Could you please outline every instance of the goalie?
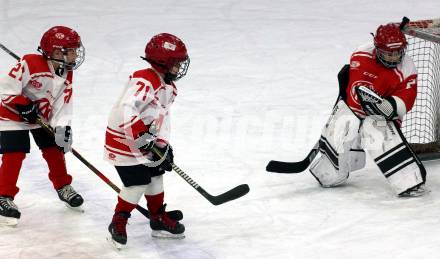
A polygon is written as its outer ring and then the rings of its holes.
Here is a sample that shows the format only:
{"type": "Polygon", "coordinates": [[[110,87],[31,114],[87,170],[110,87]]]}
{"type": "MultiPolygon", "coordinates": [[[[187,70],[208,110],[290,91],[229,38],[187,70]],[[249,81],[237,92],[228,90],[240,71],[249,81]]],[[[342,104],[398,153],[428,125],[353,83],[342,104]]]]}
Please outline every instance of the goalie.
{"type": "Polygon", "coordinates": [[[417,93],[417,74],[415,66],[411,58],[405,54],[407,43],[405,36],[400,29],[405,25],[388,24],[379,26],[374,37],[374,43],[361,46],[351,56],[350,65],[346,65],[338,75],[341,90],[339,99],[334,108],[329,120],[323,129],[319,144],[321,156],[312,163],[310,171],[323,187],[333,187],[345,183],[350,172],[363,168],[365,164],[366,152],[370,155],[395,192],[400,197],[411,197],[423,195],[425,191],[424,186],[426,175],[426,171],[418,158],[409,146],[400,130],[400,125],[403,117],[413,106],[417,93]]]}

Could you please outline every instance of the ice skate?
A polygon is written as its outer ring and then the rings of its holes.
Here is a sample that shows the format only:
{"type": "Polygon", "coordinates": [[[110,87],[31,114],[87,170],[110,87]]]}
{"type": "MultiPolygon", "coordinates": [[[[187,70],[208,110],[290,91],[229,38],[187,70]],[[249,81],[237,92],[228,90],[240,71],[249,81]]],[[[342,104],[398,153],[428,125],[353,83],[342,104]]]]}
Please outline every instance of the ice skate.
{"type": "Polygon", "coordinates": [[[171,219],[165,211],[166,205],[163,205],[156,214],[152,214],[150,218],[150,226],[152,230],[152,237],[168,239],[183,239],[184,237],[185,226],[178,221],[171,219]]]}
{"type": "Polygon", "coordinates": [[[178,210],[171,210],[173,211],[168,211],[166,212],[169,218],[176,221],[179,221],[183,219],[183,215],[182,211],[178,210]]]}
{"type": "Polygon", "coordinates": [[[20,218],[21,214],[18,209],[18,208],[10,197],[0,196],[0,225],[5,226],[10,226],[15,227],[18,223],[18,219],[20,218]]]}
{"type": "Polygon", "coordinates": [[[410,189],[400,194],[399,193],[399,197],[405,198],[418,197],[422,196],[430,192],[425,186],[424,184],[417,186],[410,189]]]}
{"type": "Polygon", "coordinates": [[[120,213],[115,213],[110,224],[108,228],[110,235],[107,239],[113,247],[114,247],[118,250],[120,250],[125,247],[125,246],[127,242],[127,238],[126,227],[128,219],[131,216],[130,213],[124,212],[118,212],[120,213]]]}
{"type": "Polygon", "coordinates": [[[80,194],[79,194],[75,191],[71,185],[66,185],[60,189],[57,190],[58,195],[61,201],[63,201],[67,207],[75,211],[81,212],[85,212],[81,206],[82,205],[84,201],[80,194]]]}

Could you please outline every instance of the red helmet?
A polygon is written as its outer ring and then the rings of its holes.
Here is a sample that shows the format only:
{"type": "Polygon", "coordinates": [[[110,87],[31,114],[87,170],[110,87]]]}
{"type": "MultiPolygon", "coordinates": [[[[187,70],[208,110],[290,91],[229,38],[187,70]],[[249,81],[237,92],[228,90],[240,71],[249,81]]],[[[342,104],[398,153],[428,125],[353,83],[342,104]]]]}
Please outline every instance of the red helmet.
{"type": "Polygon", "coordinates": [[[183,77],[186,73],[188,69],[190,62],[185,44],[177,37],[171,34],[166,33],[162,33],[152,37],[145,47],[145,59],[159,72],[165,74],[165,78],[175,81],[183,77]],[[170,72],[174,66],[179,65],[179,68],[177,72],[170,72]]]}
{"type": "Polygon", "coordinates": [[[374,44],[376,48],[376,55],[380,62],[387,67],[396,67],[401,61],[403,57],[407,45],[407,41],[405,36],[399,27],[399,25],[390,23],[391,24],[381,25],[379,26],[374,37],[374,44]]]}
{"type": "Polygon", "coordinates": [[[75,62],[67,63],[66,60],[56,60],[57,61],[62,62],[67,69],[72,70],[77,68],[81,65],[84,60],[85,56],[85,50],[82,44],[81,39],[78,33],[72,29],[64,26],[56,26],[51,28],[43,34],[40,42],[39,51],[45,56],[49,59],[55,60],[52,58],[53,50],[57,49],[61,50],[64,54],[69,49],[75,49],[77,56],[75,62]]]}

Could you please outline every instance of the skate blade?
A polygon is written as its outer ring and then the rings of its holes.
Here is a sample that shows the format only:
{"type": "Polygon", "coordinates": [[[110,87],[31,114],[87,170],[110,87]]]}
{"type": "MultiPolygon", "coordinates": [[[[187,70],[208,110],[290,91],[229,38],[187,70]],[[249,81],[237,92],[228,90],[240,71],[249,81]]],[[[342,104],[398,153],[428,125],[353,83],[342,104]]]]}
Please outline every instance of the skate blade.
{"type": "Polygon", "coordinates": [[[162,239],[184,239],[185,237],[184,233],[178,234],[173,234],[166,231],[160,230],[152,230],[152,234],[151,232],[152,237],[162,239]]]}
{"type": "Polygon", "coordinates": [[[73,207],[68,204],[64,202],[65,206],[73,211],[81,213],[84,213],[84,209],[81,207],[83,206],[73,207]]]}
{"type": "Polygon", "coordinates": [[[106,238],[110,245],[114,248],[119,251],[123,249],[123,247],[124,249],[126,245],[122,244],[119,243],[114,240],[113,240],[111,236],[109,236],[106,238]]]}
{"type": "Polygon", "coordinates": [[[16,227],[18,223],[18,219],[16,218],[10,217],[0,216],[0,226],[3,226],[16,227]]]}

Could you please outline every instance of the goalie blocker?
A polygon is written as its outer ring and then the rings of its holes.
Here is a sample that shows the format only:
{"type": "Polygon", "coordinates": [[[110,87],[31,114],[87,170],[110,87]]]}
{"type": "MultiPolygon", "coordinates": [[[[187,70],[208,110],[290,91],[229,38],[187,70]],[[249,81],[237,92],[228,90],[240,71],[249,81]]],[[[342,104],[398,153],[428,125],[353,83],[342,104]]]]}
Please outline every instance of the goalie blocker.
{"type": "Polygon", "coordinates": [[[335,106],[331,115],[322,132],[321,138],[319,142],[319,148],[321,156],[312,163],[310,170],[312,174],[323,187],[333,187],[345,183],[349,176],[350,172],[361,169],[365,166],[365,150],[372,157],[382,173],[386,178],[394,191],[400,196],[418,196],[423,194],[423,188],[419,188],[424,184],[426,176],[425,168],[412,150],[394,121],[387,121],[381,116],[368,116],[362,121],[355,115],[343,100],[339,100],[335,106]]]}

